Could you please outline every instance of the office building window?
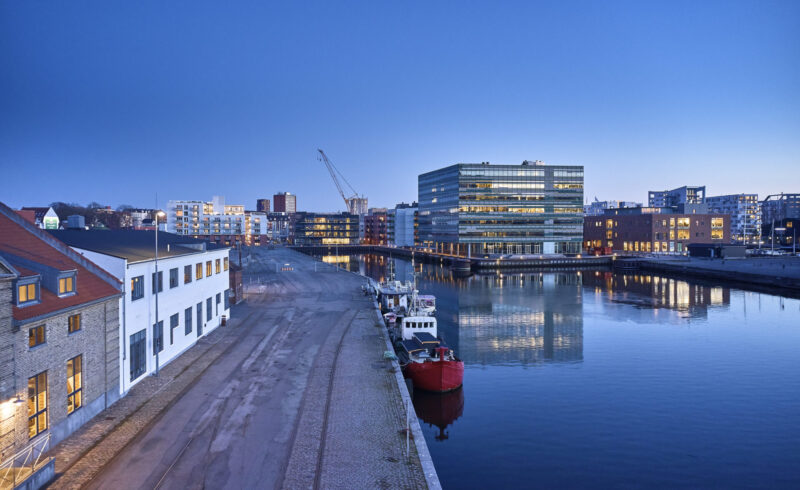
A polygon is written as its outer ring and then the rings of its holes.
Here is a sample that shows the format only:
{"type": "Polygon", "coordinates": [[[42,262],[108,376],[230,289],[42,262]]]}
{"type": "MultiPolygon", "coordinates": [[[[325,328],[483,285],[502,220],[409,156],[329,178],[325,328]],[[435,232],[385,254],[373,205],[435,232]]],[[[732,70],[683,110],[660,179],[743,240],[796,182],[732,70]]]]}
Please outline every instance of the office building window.
{"type": "Polygon", "coordinates": [[[19,285],[17,289],[17,304],[19,305],[36,301],[38,298],[37,284],[35,282],[33,283],[19,285]]]}
{"type": "Polygon", "coordinates": [[[220,259],[216,259],[215,262],[215,273],[218,274],[221,272],[221,261],[220,259]]]}
{"type": "Polygon", "coordinates": [[[82,406],[82,390],[83,386],[82,379],[82,355],[79,355],[67,361],[67,411],[68,415],[82,406]]]}
{"type": "Polygon", "coordinates": [[[144,296],[143,281],[143,276],[138,276],[131,279],[131,299],[132,301],[140,299],[144,296]]]}
{"type": "Polygon", "coordinates": [[[144,329],[130,336],[130,380],[132,381],[146,372],[146,330],[144,329]]]}
{"type": "Polygon", "coordinates": [[[192,274],[191,265],[188,265],[184,266],[184,284],[186,284],[191,283],[192,279],[192,274]]]}
{"type": "Polygon", "coordinates": [[[185,309],[185,335],[191,334],[192,330],[192,308],[190,307],[185,309]]]}
{"type": "Polygon", "coordinates": [[[45,371],[28,379],[28,406],[29,428],[29,438],[32,438],[48,429],[47,410],[47,372],[45,371]]]}
{"type": "Polygon", "coordinates": [[[197,263],[195,269],[195,278],[198,280],[202,279],[203,277],[202,263],[197,263]]]}
{"type": "Polygon", "coordinates": [[[225,271],[228,271],[229,269],[229,261],[228,257],[225,257],[223,260],[223,267],[225,271]]]}
{"type": "Polygon", "coordinates": [[[73,333],[79,331],[81,328],[81,314],[77,314],[68,317],[68,333],[73,333]]]}
{"type": "Polygon", "coordinates": [[[178,268],[173,268],[168,272],[170,272],[169,277],[170,288],[174,288],[179,286],[179,280],[178,275],[179,271],[178,268]]]}
{"type": "Polygon", "coordinates": [[[179,325],[179,313],[178,315],[177,313],[170,316],[170,344],[172,345],[174,342],[174,331],[179,325]]]}
{"type": "Polygon", "coordinates": [[[159,292],[163,292],[163,271],[159,271],[158,273],[152,273],[152,293],[159,292]]]}
{"type": "Polygon", "coordinates": [[[45,325],[39,325],[41,326],[34,327],[29,330],[29,347],[31,348],[45,343],[46,339],[45,334],[45,325]]]}
{"type": "Polygon", "coordinates": [[[212,318],[212,298],[207,298],[206,303],[206,321],[210,321],[212,318]]]}
{"type": "Polygon", "coordinates": [[[163,349],[163,321],[159,321],[153,325],[153,355],[162,351],[163,349]]]}
{"type": "Polygon", "coordinates": [[[210,260],[206,262],[206,277],[210,276],[212,273],[212,263],[210,260]]]}

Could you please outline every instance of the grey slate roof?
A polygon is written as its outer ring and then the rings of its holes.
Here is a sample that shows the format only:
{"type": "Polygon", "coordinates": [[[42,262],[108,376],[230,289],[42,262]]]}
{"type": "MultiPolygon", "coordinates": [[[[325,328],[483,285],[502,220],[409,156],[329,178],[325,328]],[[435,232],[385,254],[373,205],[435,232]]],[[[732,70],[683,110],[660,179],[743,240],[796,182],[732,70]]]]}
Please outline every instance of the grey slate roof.
{"type": "MultiPolygon", "coordinates": [[[[155,257],[155,231],[135,230],[82,230],[69,229],[65,230],[48,230],[54,237],[70,246],[126,259],[130,262],[137,262],[151,260],[155,257]]],[[[200,240],[165,232],[158,231],[158,258],[164,258],[190,254],[201,253],[205,250],[225,249],[230,247],[223,247],[200,240]]]]}

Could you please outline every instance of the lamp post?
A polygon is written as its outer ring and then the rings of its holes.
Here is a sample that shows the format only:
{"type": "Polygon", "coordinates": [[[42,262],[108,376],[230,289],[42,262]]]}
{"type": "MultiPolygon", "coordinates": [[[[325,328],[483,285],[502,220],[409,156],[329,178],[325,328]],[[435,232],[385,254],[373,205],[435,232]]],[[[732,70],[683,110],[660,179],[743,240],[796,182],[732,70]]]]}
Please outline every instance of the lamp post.
{"type": "MultiPolygon", "coordinates": [[[[158,329],[159,337],[163,337],[163,328],[159,328],[159,322],[158,293],[161,285],[159,280],[158,261],[158,220],[159,216],[164,216],[163,211],[157,211],[155,215],[155,254],[154,258],[155,272],[155,277],[153,282],[154,286],[155,304],[155,324],[158,329]]],[[[159,353],[161,349],[161,338],[156,339],[154,334],[154,345],[158,340],[158,345],[156,349],[156,356],[155,376],[159,376],[159,353]]]]}

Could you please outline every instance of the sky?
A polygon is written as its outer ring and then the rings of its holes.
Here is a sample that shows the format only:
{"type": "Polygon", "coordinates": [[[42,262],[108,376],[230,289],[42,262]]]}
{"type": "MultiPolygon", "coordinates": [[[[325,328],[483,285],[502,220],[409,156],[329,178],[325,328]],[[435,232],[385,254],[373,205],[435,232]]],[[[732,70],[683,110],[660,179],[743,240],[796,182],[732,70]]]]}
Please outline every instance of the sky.
{"type": "Polygon", "coordinates": [[[222,194],[229,203],[255,208],[255,200],[282,191],[296,193],[300,211],[342,211],[345,207],[316,151],[321,147],[358,193],[366,195],[372,207],[416,200],[418,174],[459,162],[519,163],[526,159],[585,167],[585,199],[646,201],[647,191],[706,184],[707,194],[800,192],[800,1],[471,2],[399,2],[39,1],[0,1],[0,201],[15,207],[59,201],[162,208],[169,199],[207,200],[222,194]]]}

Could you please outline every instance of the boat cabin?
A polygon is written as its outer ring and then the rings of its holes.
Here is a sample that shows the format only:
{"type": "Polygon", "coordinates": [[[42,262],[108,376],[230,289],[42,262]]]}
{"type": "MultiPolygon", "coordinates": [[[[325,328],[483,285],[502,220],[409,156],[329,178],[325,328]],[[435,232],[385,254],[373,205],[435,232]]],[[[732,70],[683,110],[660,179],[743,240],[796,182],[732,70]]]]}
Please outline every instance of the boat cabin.
{"type": "Polygon", "coordinates": [[[401,326],[401,340],[412,340],[416,334],[426,334],[435,340],[437,335],[437,325],[436,318],[431,316],[413,316],[403,318],[401,326]]]}

